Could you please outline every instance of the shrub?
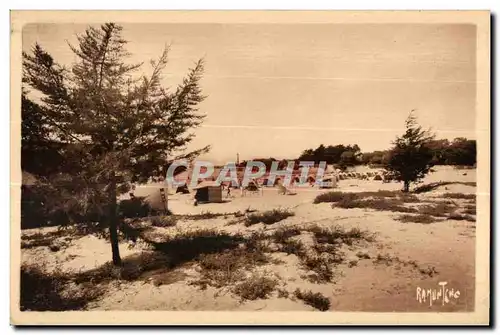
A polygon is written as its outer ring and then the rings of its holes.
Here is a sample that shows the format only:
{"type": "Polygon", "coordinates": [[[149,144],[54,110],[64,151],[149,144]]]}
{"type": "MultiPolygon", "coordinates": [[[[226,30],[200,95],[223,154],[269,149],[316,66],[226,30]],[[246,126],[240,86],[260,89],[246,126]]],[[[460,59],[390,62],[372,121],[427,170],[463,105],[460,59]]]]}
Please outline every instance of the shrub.
{"type": "Polygon", "coordinates": [[[401,204],[405,202],[420,202],[419,198],[414,195],[401,192],[402,191],[396,191],[380,190],[373,192],[374,191],[358,192],[342,192],[338,191],[328,192],[318,195],[314,200],[314,204],[326,202],[329,203],[340,202],[346,204],[359,200],[363,200],[367,198],[373,198],[377,199],[390,198],[395,202],[397,201],[401,204]]]}
{"type": "Polygon", "coordinates": [[[363,239],[367,240],[371,240],[371,237],[367,235],[367,233],[362,231],[356,227],[347,230],[339,225],[332,228],[324,228],[316,225],[309,228],[308,227],[308,231],[312,232],[314,236],[317,243],[339,244],[339,242],[351,245],[355,240],[359,240],[363,239]]]}
{"type": "Polygon", "coordinates": [[[281,246],[278,251],[284,252],[288,254],[293,254],[300,258],[304,257],[306,254],[305,246],[302,242],[297,240],[288,239],[281,242],[281,246]]]}
{"type": "Polygon", "coordinates": [[[21,190],[21,228],[23,229],[47,226],[62,226],[77,222],[82,223],[95,222],[99,221],[99,214],[95,206],[86,206],[86,201],[84,196],[77,192],[69,194],[66,190],[62,190],[53,185],[37,183],[34,185],[22,185],[21,190]]]}
{"type": "MultiPolygon", "coordinates": [[[[320,254],[323,253],[327,253],[329,254],[336,255],[338,251],[338,246],[336,245],[324,243],[315,243],[313,247],[316,252],[320,254]]],[[[341,259],[339,256],[339,261],[341,261],[341,259]]]]}
{"type": "Polygon", "coordinates": [[[312,271],[316,274],[309,276],[309,279],[314,282],[321,283],[330,282],[333,277],[333,272],[330,266],[326,260],[320,257],[312,256],[304,256],[301,261],[302,265],[307,269],[312,271]]]}
{"type": "Polygon", "coordinates": [[[474,222],[476,221],[476,219],[470,215],[466,214],[465,215],[456,213],[452,214],[447,218],[450,220],[462,220],[474,222]]]}
{"type": "Polygon", "coordinates": [[[22,235],[21,240],[21,248],[26,249],[39,247],[46,246],[48,247],[54,243],[57,239],[62,237],[65,235],[70,235],[71,233],[64,229],[60,229],[51,232],[43,233],[37,233],[29,235],[22,235]]]}
{"type": "Polygon", "coordinates": [[[404,212],[409,213],[416,212],[416,209],[402,206],[402,201],[398,199],[385,199],[382,198],[378,199],[352,200],[344,200],[332,206],[333,207],[337,207],[349,209],[354,208],[367,208],[382,211],[404,212]]]}
{"type": "Polygon", "coordinates": [[[175,226],[177,222],[177,218],[172,215],[168,215],[170,216],[156,216],[147,218],[151,221],[152,226],[159,227],[170,227],[175,226]]]}
{"type": "Polygon", "coordinates": [[[451,205],[444,203],[437,203],[439,204],[431,205],[424,205],[419,207],[417,212],[424,215],[428,215],[440,217],[445,217],[449,214],[453,213],[456,209],[456,206],[451,205]]]}
{"type": "Polygon", "coordinates": [[[441,196],[445,198],[458,199],[465,199],[469,200],[476,199],[476,195],[474,194],[453,193],[452,193],[446,193],[441,196]]]}
{"type": "Polygon", "coordinates": [[[434,275],[438,274],[438,272],[435,268],[434,266],[428,266],[427,268],[419,267],[418,269],[421,274],[426,275],[430,277],[434,277],[434,275]]]}
{"type": "Polygon", "coordinates": [[[474,182],[451,182],[439,181],[441,182],[437,182],[426,184],[424,184],[415,188],[414,187],[413,193],[422,193],[431,191],[441,186],[444,186],[452,184],[460,184],[468,186],[476,187],[476,183],[474,182]]]}
{"type": "Polygon", "coordinates": [[[126,218],[131,218],[146,217],[155,214],[155,210],[153,210],[149,204],[145,201],[145,197],[135,197],[131,199],[126,199],[119,202],[118,207],[118,211],[120,216],[126,218]]]}
{"type": "Polygon", "coordinates": [[[370,254],[366,251],[359,250],[356,254],[357,257],[361,259],[369,259],[371,258],[370,254]]]}
{"type": "Polygon", "coordinates": [[[315,204],[322,203],[327,202],[325,203],[338,202],[347,199],[353,200],[358,198],[357,194],[355,193],[350,193],[335,191],[331,191],[333,192],[328,192],[320,194],[314,199],[313,203],[315,204]]]}
{"type": "Polygon", "coordinates": [[[268,258],[260,249],[236,248],[238,249],[227,250],[221,253],[206,254],[199,257],[199,262],[201,269],[202,278],[207,282],[216,287],[222,287],[238,280],[242,277],[241,269],[250,269],[257,265],[267,264],[268,258]]]}
{"type": "Polygon", "coordinates": [[[476,215],[476,206],[474,205],[467,205],[465,208],[464,213],[467,214],[472,215],[476,215]]]}
{"type": "Polygon", "coordinates": [[[285,228],[286,227],[282,227],[278,229],[273,233],[272,237],[276,243],[284,243],[291,237],[296,236],[301,234],[301,230],[299,228],[295,227],[291,227],[285,228]]]}
{"type": "Polygon", "coordinates": [[[267,211],[258,213],[260,212],[250,214],[246,217],[245,226],[250,226],[261,222],[267,225],[273,224],[277,222],[281,221],[291,216],[295,216],[293,212],[287,209],[275,209],[267,211]]]}
{"type": "Polygon", "coordinates": [[[279,289],[277,290],[278,294],[278,298],[288,298],[289,296],[289,292],[283,289],[279,289]]]}
{"type": "Polygon", "coordinates": [[[405,203],[413,203],[420,202],[420,199],[416,196],[412,194],[405,193],[401,193],[399,196],[400,199],[405,203]]]}
{"type": "Polygon", "coordinates": [[[81,285],[73,289],[69,289],[68,286],[70,279],[68,275],[58,271],[48,274],[43,272],[39,266],[31,265],[31,266],[21,265],[20,290],[20,307],[21,311],[56,311],[79,310],[84,309],[88,302],[96,299],[104,292],[94,285],[81,285]]]}
{"type": "Polygon", "coordinates": [[[190,220],[207,220],[215,218],[222,216],[226,216],[230,214],[231,213],[212,213],[209,211],[205,212],[203,212],[199,214],[194,214],[186,215],[182,216],[183,219],[190,220]]]}
{"type": "Polygon", "coordinates": [[[376,174],[373,179],[374,180],[378,181],[382,181],[383,179],[381,175],[377,174],[376,174]]]}
{"type": "Polygon", "coordinates": [[[416,223],[429,224],[437,221],[437,219],[427,214],[420,214],[416,215],[402,215],[397,218],[397,220],[406,223],[416,223]]]}
{"type": "Polygon", "coordinates": [[[383,254],[378,254],[376,258],[373,261],[374,264],[384,264],[388,266],[393,264],[392,263],[395,261],[399,261],[400,260],[396,257],[393,257],[388,254],[382,255],[383,254]]]}
{"type": "Polygon", "coordinates": [[[264,299],[268,297],[274,290],[278,283],[275,279],[271,279],[258,275],[253,275],[253,276],[241,283],[236,286],[233,292],[238,295],[243,299],[248,300],[264,299]]]}
{"type": "Polygon", "coordinates": [[[331,304],[329,299],[320,293],[313,293],[312,291],[308,291],[304,292],[299,289],[297,289],[294,293],[295,297],[305,302],[305,304],[309,305],[321,311],[325,311],[329,310],[331,304]]]}

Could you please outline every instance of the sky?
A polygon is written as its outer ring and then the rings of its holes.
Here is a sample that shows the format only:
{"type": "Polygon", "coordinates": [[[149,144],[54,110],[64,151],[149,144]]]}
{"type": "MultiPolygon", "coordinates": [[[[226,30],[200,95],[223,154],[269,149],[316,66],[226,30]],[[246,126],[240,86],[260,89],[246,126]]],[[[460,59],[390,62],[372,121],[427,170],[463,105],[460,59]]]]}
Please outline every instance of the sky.
{"type": "MultiPolygon", "coordinates": [[[[130,61],[148,64],[150,59],[158,58],[166,44],[170,45],[169,61],[164,78],[164,86],[174,88],[198,59],[205,58],[205,73],[200,85],[207,98],[199,107],[201,112],[207,115],[202,127],[195,130],[196,137],[188,149],[195,149],[209,144],[213,149],[202,158],[219,163],[235,160],[238,152],[241,160],[260,157],[297,158],[303,150],[321,145],[358,144],[363,152],[388,149],[395,137],[404,131],[404,122],[410,111],[414,110],[420,124],[433,130],[438,138],[475,137],[476,101],[476,29],[475,25],[395,24],[159,24],[123,24],[123,37],[129,41],[127,48],[131,54],[130,61]]],[[[76,35],[85,31],[86,25],[64,24],[30,24],[23,28],[23,50],[28,51],[37,41],[61,64],[70,65],[75,59],[67,43],[76,43],[76,35]]],[[[141,68],[146,74],[150,72],[149,64],[141,68]]]]}

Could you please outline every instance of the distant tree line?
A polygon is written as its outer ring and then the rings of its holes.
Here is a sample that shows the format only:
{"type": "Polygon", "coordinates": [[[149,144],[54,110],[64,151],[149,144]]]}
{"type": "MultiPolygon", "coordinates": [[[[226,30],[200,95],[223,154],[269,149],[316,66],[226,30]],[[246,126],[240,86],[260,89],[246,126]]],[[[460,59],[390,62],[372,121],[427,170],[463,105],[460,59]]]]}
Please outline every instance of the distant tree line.
{"type": "Polygon", "coordinates": [[[352,145],[343,145],[341,144],[333,146],[334,145],[325,146],[322,144],[315,149],[307,149],[303,151],[297,160],[306,161],[312,161],[317,164],[322,161],[324,161],[328,164],[337,164],[343,167],[352,166],[357,165],[361,163],[361,151],[360,147],[356,144],[352,145]]]}
{"type": "MultiPolygon", "coordinates": [[[[382,167],[388,164],[390,156],[390,150],[367,152],[361,152],[360,148],[357,144],[351,145],[330,145],[326,146],[322,144],[315,149],[308,149],[303,151],[297,160],[308,161],[313,161],[317,164],[321,161],[325,161],[329,164],[335,164],[342,168],[347,166],[364,165],[369,165],[382,167]]],[[[473,166],[476,162],[476,141],[460,137],[450,141],[447,139],[433,139],[424,144],[430,149],[432,155],[432,165],[448,165],[473,166]]]]}

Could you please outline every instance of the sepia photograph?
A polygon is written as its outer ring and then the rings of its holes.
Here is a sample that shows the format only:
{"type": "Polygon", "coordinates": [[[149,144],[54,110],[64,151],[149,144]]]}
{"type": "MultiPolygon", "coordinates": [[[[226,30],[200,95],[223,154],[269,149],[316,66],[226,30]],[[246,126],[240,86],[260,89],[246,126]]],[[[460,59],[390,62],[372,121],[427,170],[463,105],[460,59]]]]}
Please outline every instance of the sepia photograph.
{"type": "Polygon", "coordinates": [[[117,323],[131,323],[136,317],[142,324],[222,324],[407,323],[487,324],[489,316],[490,184],[490,13],[486,11],[442,12],[126,12],[19,12],[11,12],[12,105],[11,220],[11,322],[26,324],[117,323]]]}

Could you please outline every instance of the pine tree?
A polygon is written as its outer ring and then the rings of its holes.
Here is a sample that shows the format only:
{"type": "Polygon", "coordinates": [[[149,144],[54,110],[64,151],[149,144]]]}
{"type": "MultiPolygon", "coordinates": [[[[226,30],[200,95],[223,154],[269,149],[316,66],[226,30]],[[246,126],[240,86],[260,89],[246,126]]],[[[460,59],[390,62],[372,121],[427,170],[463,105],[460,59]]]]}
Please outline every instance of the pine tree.
{"type": "Polygon", "coordinates": [[[97,208],[102,219],[108,221],[112,249],[113,263],[117,265],[121,263],[118,246],[117,225],[117,195],[128,191],[134,183],[146,182],[149,178],[163,174],[168,161],[178,157],[190,158],[209,150],[208,146],[192,152],[184,153],[187,145],[194,137],[190,130],[199,126],[205,117],[198,110],[198,104],[204,100],[200,86],[203,69],[203,59],[196,62],[176,90],[170,92],[162,86],[162,73],[167,64],[168,46],[156,61],[151,61],[152,71],[150,76],[136,75],[142,64],[128,64],[126,60],[129,54],[126,50],[127,41],[122,38],[122,27],[113,23],[107,23],[97,28],[89,26],[83,34],[77,36],[78,44],[69,46],[77,58],[69,69],[59,64],[38,44],[33,47],[31,54],[23,53],[23,82],[42,95],[40,106],[54,139],[66,144],[63,155],[65,159],[60,174],[52,179],[61,182],[58,186],[71,188],[82,196],[82,206],[86,208],[97,208]],[[72,176],[69,180],[62,173],[72,176]]]}
{"type": "Polygon", "coordinates": [[[410,187],[410,183],[416,182],[423,178],[429,171],[432,166],[433,153],[428,144],[434,139],[434,135],[429,130],[425,130],[418,124],[412,110],[405,123],[406,131],[401,137],[397,137],[393,144],[393,148],[390,150],[386,169],[396,180],[404,183],[403,191],[408,192],[410,187]]]}
{"type": "Polygon", "coordinates": [[[57,171],[62,159],[59,150],[61,146],[50,138],[50,132],[47,126],[43,111],[38,104],[27,97],[27,93],[23,90],[22,94],[21,113],[22,122],[21,129],[21,169],[36,176],[47,176],[57,171]]]}

